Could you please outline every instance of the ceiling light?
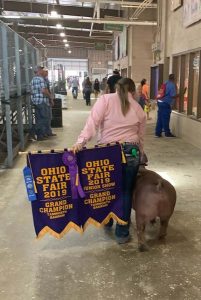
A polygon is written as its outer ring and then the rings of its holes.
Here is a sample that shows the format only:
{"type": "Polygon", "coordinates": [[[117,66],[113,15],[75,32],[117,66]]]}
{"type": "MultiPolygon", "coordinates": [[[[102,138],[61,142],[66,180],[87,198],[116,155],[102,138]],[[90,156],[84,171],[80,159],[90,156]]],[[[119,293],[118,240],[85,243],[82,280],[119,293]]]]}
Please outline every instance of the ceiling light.
{"type": "Polygon", "coordinates": [[[62,27],[62,26],[59,22],[57,25],[56,23],[56,28],[61,29],[62,27]]]}
{"type": "Polygon", "coordinates": [[[65,44],[65,47],[69,47],[69,44],[65,44]]]}
{"type": "Polygon", "coordinates": [[[53,10],[50,12],[50,16],[53,17],[58,17],[58,15],[57,11],[53,10]]]}
{"type": "Polygon", "coordinates": [[[70,50],[67,52],[70,54],[73,52],[70,50]]]}
{"type": "Polygon", "coordinates": [[[63,39],[63,42],[66,43],[67,43],[67,39],[63,39]]]}
{"type": "Polygon", "coordinates": [[[60,34],[61,37],[64,37],[65,35],[64,31],[63,33],[62,31],[60,34]]]}
{"type": "Polygon", "coordinates": [[[10,15],[3,15],[5,16],[0,16],[2,17],[8,19],[6,18],[11,19],[20,19],[20,16],[10,15]]]}

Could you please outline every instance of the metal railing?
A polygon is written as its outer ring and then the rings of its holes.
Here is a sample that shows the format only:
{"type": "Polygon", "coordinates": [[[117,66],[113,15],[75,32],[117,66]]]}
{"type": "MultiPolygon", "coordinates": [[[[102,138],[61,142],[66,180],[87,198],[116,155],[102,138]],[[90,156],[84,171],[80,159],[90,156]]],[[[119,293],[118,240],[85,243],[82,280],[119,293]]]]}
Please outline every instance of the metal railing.
{"type": "Polygon", "coordinates": [[[8,167],[12,167],[14,158],[16,155],[18,150],[24,150],[27,139],[27,134],[32,123],[32,118],[29,91],[30,82],[33,76],[33,69],[37,61],[37,50],[30,44],[2,22],[0,22],[0,164],[8,167]]]}

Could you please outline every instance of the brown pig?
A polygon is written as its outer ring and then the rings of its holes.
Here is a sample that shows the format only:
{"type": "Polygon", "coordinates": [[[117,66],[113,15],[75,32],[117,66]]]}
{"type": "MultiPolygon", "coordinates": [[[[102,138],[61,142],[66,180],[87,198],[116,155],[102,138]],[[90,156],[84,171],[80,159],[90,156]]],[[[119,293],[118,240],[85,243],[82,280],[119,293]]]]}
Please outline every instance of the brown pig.
{"type": "Polygon", "coordinates": [[[159,239],[163,238],[166,236],[168,224],[170,218],[174,210],[175,205],[176,201],[176,192],[174,187],[170,183],[155,172],[154,172],[142,167],[140,167],[136,182],[135,188],[133,196],[133,207],[135,211],[136,217],[137,232],[138,242],[139,251],[144,251],[148,250],[146,245],[144,232],[146,224],[154,221],[158,216],[160,219],[160,228],[159,239]]]}

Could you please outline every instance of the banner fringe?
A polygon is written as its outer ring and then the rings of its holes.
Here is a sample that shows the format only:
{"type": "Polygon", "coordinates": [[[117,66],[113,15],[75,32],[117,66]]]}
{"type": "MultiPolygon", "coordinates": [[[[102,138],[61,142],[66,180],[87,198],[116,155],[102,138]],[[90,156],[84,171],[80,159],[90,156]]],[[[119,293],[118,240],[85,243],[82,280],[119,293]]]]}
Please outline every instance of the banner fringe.
{"type": "Polygon", "coordinates": [[[102,227],[108,223],[111,218],[113,218],[118,224],[123,225],[127,225],[127,222],[124,221],[120,219],[117,215],[112,212],[110,213],[109,213],[107,217],[100,223],[94,219],[93,218],[89,218],[85,223],[83,227],[83,230],[84,232],[89,225],[93,225],[98,228],[102,227]]]}
{"type": "Polygon", "coordinates": [[[109,221],[112,217],[118,224],[123,225],[127,225],[127,222],[126,222],[122,220],[115,214],[111,212],[112,213],[109,213],[107,217],[100,223],[94,219],[93,218],[89,218],[85,223],[83,227],[84,228],[82,228],[73,222],[69,222],[68,224],[60,234],[56,232],[48,226],[45,226],[38,234],[36,238],[38,240],[48,233],[54,237],[58,239],[59,239],[63,238],[66,233],[67,233],[72,229],[73,229],[81,234],[83,234],[83,233],[89,225],[93,225],[98,228],[100,228],[102,227],[109,222],[109,221]]]}
{"type": "Polygon", "coordinates": [[[78,232],[82,234],[83,233],[83,229],[79,226],[73,222],[69,222],[68,224],[60,234],[56,232],[48,226],[45,226],[38,234],[36,238],[39,239],[41,239],[44,235],[48,233],[54,237],[58,239],[64,238],[62,237],[67,233],[72,229],[73,229],[78,232]]]}
{"type": "MultiPolygon", "coordinates": [[[[53,150],[48,149],[39,150],[25,151],[19,151],[18,153],[19,155],[36,154],[49,154],[53,151],[55,151],[52,154],[63,152],[68,149],[66,148],[62,148],[64,149],[51,149],[53,150]]],[[[121,142],[119,143],[111,142],[113,143],[105,144],[98,144],[98,147],[102,148],[105,147],[110,146],[114,146],[120,144],[121,144],[121,142]]],[[[90,146],[92,147],[84,147],[86,148],[81,150],[81,151],[87,149],[94,149],[94,146],[90,146]]]]}

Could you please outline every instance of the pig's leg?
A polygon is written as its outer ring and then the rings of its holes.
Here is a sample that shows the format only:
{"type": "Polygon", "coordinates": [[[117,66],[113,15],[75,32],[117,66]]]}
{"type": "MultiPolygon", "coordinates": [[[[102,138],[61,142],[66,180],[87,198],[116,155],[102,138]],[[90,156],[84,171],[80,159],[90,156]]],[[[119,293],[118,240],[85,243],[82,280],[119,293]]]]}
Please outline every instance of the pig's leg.
{"type": "Polygon", "coordinates": [[[166,234],[167,234],[167,230],[169,219],[163,220],[161,218],[160,223],[160,228],[159,239],[161,239],[165,238],[166,234]]]}
{"type": "Polygon", "coordinates": [[[143,252],[148,250],[147,245],[146,247],[145,237],[145,233],[144,235],[145,229],[145,223],[143,223],[136,219],[137,230],[138,244],[138,248],[140,252],[143,252]]]}

